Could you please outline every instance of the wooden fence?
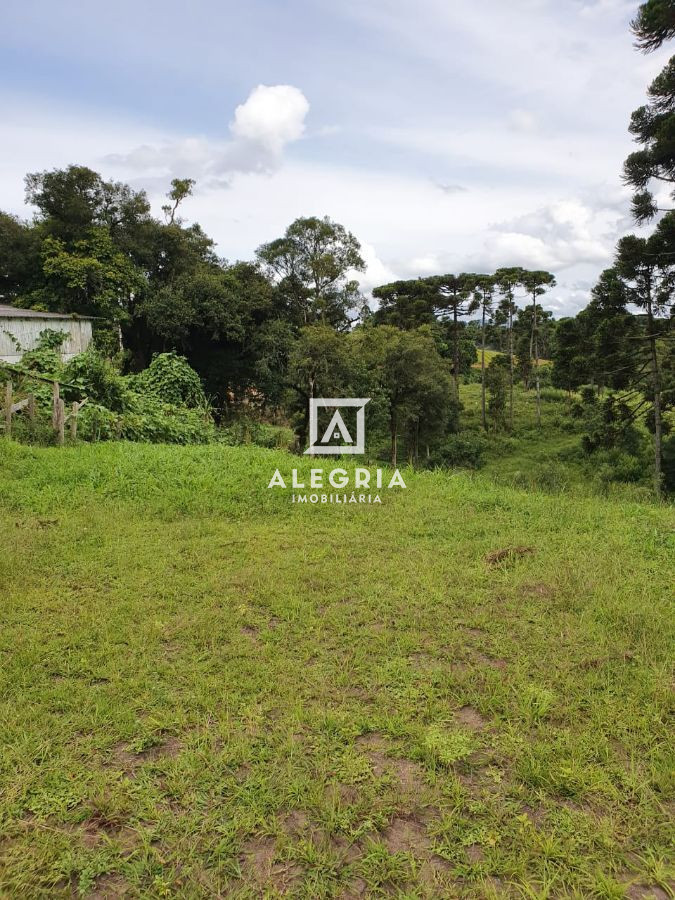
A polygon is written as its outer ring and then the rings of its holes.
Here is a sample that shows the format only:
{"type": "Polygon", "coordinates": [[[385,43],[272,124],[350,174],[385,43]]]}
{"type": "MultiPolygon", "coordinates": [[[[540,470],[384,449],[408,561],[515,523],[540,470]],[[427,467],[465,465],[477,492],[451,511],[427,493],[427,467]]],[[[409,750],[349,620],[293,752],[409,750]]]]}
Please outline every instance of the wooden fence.
{"type": "MultiPolygon", "coordinates": [[[[51,424],[56,437],[56,444],[64,445],[66,424],[69,425],[70,440],[75,441],[77,437],[78,417],[80,411],[87,401],[87,397],[80,401],[73,401],[67,413],[64,400],[60,396],[61,385],[56,381],[52,382],[39,376],[30,375],[38,380],[47,381],[52,384],[51,424]]],[[[12,380],[5,382],[3,409],[4,432],[7,437],[11,436],[13,416],[24,411],[32,423],[36,417],[36,401],[34,393],[30,393],[22,399],[15,401],[12,380]]]]}

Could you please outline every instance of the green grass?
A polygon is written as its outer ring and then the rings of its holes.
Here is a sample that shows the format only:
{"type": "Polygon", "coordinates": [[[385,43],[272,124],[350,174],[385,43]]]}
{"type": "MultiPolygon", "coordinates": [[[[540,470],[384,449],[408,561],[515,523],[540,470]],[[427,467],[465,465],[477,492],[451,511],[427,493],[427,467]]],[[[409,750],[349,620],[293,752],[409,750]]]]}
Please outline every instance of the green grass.
{"type": "Polygon", "coordinates": [[[298,506],[266,486],[273,471],[318,464],[255,447],[168,447],[120,444],[38,449],[0,442],[0,660],[0,896],[271,897],[614,897],[672,896],[668,858],[673,802],[673,754],[670,736],[674,515],[669,507],[518,490],[471,473],[404,473],[408,490],[383,494],[383,505],[298,506]]]}

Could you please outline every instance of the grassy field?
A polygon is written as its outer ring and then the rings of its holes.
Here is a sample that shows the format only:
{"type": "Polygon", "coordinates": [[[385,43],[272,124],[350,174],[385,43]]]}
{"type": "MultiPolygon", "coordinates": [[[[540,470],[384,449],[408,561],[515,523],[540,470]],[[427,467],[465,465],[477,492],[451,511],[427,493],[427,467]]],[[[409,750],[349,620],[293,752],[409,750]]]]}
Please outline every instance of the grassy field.
{"type": "MultiPolygon", "coordinates": [[[[485,364],[488,365],[493,358],[499,355],[503,355],[498,350],[485,349],[485,364]]],[[[473,369],[481,369],[481,350],[479,346],[477,350],[478,354],[478,361],[472,364],[473,369]]],[[[539,366],[551,365],[551,361],[546,359],[539,359],[539,366]]]]}
{"type": "Polygon", "coordinates": [[[674,756],[670,732],[674,516],[671,507],[521,491],[469,473],[405,473],[407,490],[382,492],[383,505],[297,506],[284,491],[266,489],[273,470],[309,467],[309,462],[257,448],[184,448],[119,444],[36,450],[0,442],[1,625],[0,895],[10,897],[427,897],[673,897],[668,855],[672,833],[674,756]]]}

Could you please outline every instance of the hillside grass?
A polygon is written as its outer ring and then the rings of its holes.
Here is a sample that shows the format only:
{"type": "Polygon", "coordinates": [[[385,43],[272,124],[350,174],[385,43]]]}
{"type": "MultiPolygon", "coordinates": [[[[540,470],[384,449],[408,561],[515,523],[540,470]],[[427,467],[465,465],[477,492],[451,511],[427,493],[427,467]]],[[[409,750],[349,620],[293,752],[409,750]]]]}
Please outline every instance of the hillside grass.
{"type": "Polygon", "coordinates": [[[0,895],[14,897],[378,897],[672,897],[668,854],[672,834],[673,776],[671,668],[675,518],[670,507],[517,490],[472,473],[404,473],[407,490],[382,491],[383,505],[291,505],[289,491],[266,489],[272,473],[320,464],[255,447],[177,447],[117,444],[38,449],[0,441],[0,660],[0,895]]]}

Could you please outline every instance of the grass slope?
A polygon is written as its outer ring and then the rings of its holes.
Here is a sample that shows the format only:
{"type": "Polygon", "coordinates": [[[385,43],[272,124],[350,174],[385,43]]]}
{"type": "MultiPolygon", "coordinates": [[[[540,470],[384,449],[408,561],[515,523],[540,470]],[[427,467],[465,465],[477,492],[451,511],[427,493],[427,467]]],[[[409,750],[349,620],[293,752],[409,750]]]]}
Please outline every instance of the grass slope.
{"type": "Polygon", "coordinates": [[[408,490],[388,493],[381,506],[296,506],[285,492],[266,489],[272,471],[311,463],[257,448],[183,448],[120,444],[32,450],[0,442],[1,617],[0,893],[4,896],[257,897],[267,896],[544,897],[671,897],[667,859],[673,803],[673,755],[669,732],[674,517],[670,508],[519,491],[470,474],[405,473],[408,490]]]}

